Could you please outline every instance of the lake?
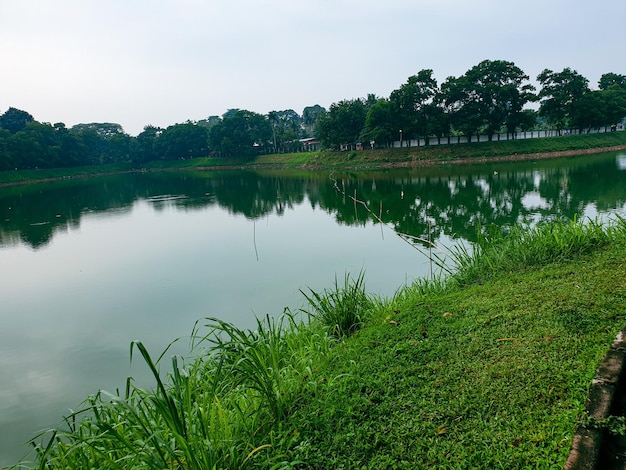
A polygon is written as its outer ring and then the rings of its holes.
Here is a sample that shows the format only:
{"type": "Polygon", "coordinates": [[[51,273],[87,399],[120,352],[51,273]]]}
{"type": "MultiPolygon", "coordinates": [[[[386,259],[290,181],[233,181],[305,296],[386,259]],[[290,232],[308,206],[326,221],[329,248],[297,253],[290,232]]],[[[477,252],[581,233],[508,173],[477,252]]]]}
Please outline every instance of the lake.
{"type": "Polygon", "coordinates": [[[62,417],[96,391],[123,389],[128,375],[150,387],[148,372],[140,361],[129,364],[129,342],[140,339],[156,357],[173,339],[182,338],[167,354],[185,354],[195,321],[204,317],[217,317],[246,328],[255,326],[255,317],[281,314],[285,308],[296,310],[304,304],[301,290],[330,288],[348,273],[364,272],[368,292],[389,297],[402,285],[432,274],[427,239],[444,248],[474,241],[477,227],[492,224],[502,226],[577,217],[610,218],[617,214],[626,217],[626,152],[553,160],[469,166],[359,171],[315,172],[277,170],[247,171],[138,173],[0,188],[0,467],[16,463],[28,450],[25,442],[42,429],[59,424],[62,417]]]}

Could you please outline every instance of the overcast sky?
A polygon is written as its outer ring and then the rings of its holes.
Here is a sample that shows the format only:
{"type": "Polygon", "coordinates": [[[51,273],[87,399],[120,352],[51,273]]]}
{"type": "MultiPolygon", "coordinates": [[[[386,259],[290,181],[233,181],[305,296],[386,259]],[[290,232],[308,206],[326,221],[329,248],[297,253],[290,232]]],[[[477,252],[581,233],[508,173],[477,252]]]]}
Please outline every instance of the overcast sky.
{"type": "Polygon", "coordinates": [[[119,122],[130,135],[137,135],[147,124],[162,126],[223,114],[228,108],[241,108],[264,114],[272,110],[292,109],[301,114],[304,107],[319,104],[327,109],[333,102],[366,96],[369,92],[385,98],[420,69],[432,69],[440,84],[447,76],[459,76],[484,59],[512,61],[534,80],[545,67],[558,72],[568,66],[586,77],[594,88],[603,72],[626,74],[626,0],[527,0],[519,3],[508,0],[49,0],[0,0],[0,114],[11,106],[30,112],[38,122],[64,122],[68,127],[78,123],[119,122]]]}

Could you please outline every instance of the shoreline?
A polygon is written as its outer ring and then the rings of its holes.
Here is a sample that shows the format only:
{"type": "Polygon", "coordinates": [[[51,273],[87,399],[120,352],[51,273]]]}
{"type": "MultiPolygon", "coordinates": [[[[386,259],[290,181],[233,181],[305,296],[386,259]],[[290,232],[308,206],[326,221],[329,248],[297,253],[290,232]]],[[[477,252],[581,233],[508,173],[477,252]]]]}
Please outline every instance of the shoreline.
{"type": "Polygon", "coordinates": [[[561,158],[588,154],[603,153],[624,150],[626,149],[626,145],[618,145],[616,146],[562,151],[504,155],[500,156],[466,158],[451,160],[419,160],[408,162],[404,162],[390,163],[390,165],[403,167],[410,166],[431,166],[451,164],[458,164],[463,165],[477,163],[481,164],[493,162],[506,162],[525,161],[549,159],[561,158]]]}
{"type": "MultiPolygon", "coordinates": [[[[526,161],[563,158],[588,154],[603,153],[615,151],[626,150],[626,144],[612,146],[549,152],[543,152],[523,154],[513,154],[497,156],[464,158],[445,160],[420,159],[419,157],[412,156],[411,160],[392,162],[381,162],[361,165],[350,164],[342,165],[332,168],[359,168],[363,169],[386,168],[430,167],[444,165],[460,165],[483,164],[493,162],[505,162],[526,161]]],[[[295,168],[307,170],[319,170],[324,169],[325,165],[305,164],[293,166],[278,164],[251,164],[245,165],[194,166],[181,168],[157,168],[151,169],[143,168],[115,171],[104,171],[100,173],[90,173],[16,181],[6,182],[0,182],[0,188],[22,185],[59,181],[71,179],[106,176],[119,174],[149,172],[172,171],[195,171],[257,169],[267,169],[295,168]]]]}

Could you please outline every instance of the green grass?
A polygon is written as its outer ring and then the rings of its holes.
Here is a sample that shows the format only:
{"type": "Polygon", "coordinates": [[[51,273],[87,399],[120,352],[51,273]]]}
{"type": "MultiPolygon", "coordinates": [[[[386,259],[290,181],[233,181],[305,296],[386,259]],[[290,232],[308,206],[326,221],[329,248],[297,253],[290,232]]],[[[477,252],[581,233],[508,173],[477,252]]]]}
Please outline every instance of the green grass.
{"type": "Polygon", "coordinates": [[[575,150],[580,151],[626,145],[626,132],[614,132],[610,133],[578,135],[509,141],[501,141],[422,147],[411,147],[342,152],[322,151],[267,155],[263,155],[251,160],[215,158],[211,157],[172,161],[157,161],[149,162],[140,169],[134,168],[129,164],[108,165],[52,169],[48,170],[5,171],[0,172],[0,185],[54,179],[59,179],[129,171],[157,171],[232,168],[325,168],[329,169],[346,168],[368,168],[399,164],[450,163],[460,160],[479,160],[507,156],[518,156],[575,150]]]}
{"type": "Polygon", "coordinates": [[[326,289],[322,292],[316,292],[309,288],[309,294],[301,290],[310,309],[305,311],[328,329],[329,333],[338,338],[348,337],[362,326],[372,307],[374,302],[366,295],[364,273],[360,272],[354,280],[348,272],[344,279],[344,286],[340,287],[336,277],[334,289],[326,289]]]}
{"type": "Polygon", "coordinates": [[[28,468],[281,468],[312,469],[339,468],[459,468],[563,468],[577,421],[583,419],[586,394],[596,368],[626,318],[626,220],[620,219],[609,225],[576,221],[513,229],[508,235],[489,231],[472,251],[456,253],[457,273],[419,282],[399,290],[392,298],[364,298],[364,276],[347,277],[332,290],[307,294],[309,311],[283,313],[282,317],[259,320],[254,330],[243,330],[217,319],[201,320],[193,330],[189,359],[173,358],[171,374],[159,373],[164,355],[154,361],[140,342],[131,344],[131,355],[140,355],[154,373],[154,389],[139,389],[129,380],[125,393],[112,396],[102,393],[86,400],[82,411],[66,418],[64,425],[34,440],[39,457],[28,468]]]}
{"type": "MultiPolygon", "coordinates": [[[[500,276],[504,272],[517,270],[521,266],[540,266],[552,262],[567,261],[577,256],[591,252],[607,244],[614,238],[615,232],[619,233],[624,227],[624,220],[618,217],[619,224],[605,227],[597,221],[589,220],[583,225],[576,220],[570,221],[557,220],[551,223],[543,223],[533,227],[516,226],[503,230],[497,227],[491,227],[486,231],[479,233],[478,240],[470,252],[465,246],[458,246],[450,256],[457,271],[453,278],[462,285],[476,282],[494,276],[500,276]]],[[[446,261],[442,259],[442,264],[446,261]]]]}
{"type": "Polygon", "coordinates": [[[311,397],[309,406],[293,415],[289,424],[300,437],[300,443],[292,448],[294,460],[305,460],[310,468],[563,468],[575,425],[583,413],[585,397],[596,367],[618,331],[624,327],[626,315],[626,225],[623,220],[605,232],[598,244],[598,224],[563,223],[524,232],[525,245],[484,242],[476,257],[495,252],[501,255],[492,261],[489,275],[474,271],[474,263],[463,263],[458,274],[450,279],[445,290],[437,281],[429,293],[427,283],[408,295],[400,292],[401,299],[375,313],[370,323],[328,359],[327,374],[345,377],[322,396],[311,397]],[[570,241],[556,243],[563,251],[544,246],[557,232],[570,241]],[[525,247],[540,252],[537,256],[521,257],[525,247]]]}
{"type": "Polygon", "coordinates": [[[423,164],[427,162],[445,163],[459,160],[486,159],[504,156],[520,156],[524,155],[601,148],[626,144],[626,132],[612,132],[614,133],[576,135],[535,139],[527,139],[511,141],[498,141],[464,144],[442,145],[426,147],[407,147],[403,148],[337,152],[324,151],[305,153],[260,156],[253,163],[259,165],[302,166],[327,168],[368,167],[390,164],[423,164]]]}

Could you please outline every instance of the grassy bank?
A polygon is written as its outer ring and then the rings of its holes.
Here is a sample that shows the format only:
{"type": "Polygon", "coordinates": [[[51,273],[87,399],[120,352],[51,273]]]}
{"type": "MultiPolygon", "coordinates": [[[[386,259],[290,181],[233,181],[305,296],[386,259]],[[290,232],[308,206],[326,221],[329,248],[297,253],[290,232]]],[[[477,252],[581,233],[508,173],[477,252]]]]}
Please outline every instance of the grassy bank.
{"type": "Polygon", "coordinates": [[[241,330],[217,319],[201,320],[193,332],[190,358],[173,358],[169,375],[158,373],[162,365],[139,342],[131,345],[132,360],[145,360],[154,372],[154,390],[139,389],[129,382],[124,392],[112,396],[102,393],[87,400],[83,411],[67,418],[63,426],[38,438],[38,461],[31,466],[42,468],[454,468],[561,468],[566,458],[576,423],[583,415],[585,397],[596,368],[617,332],[624,326],[626,313],[626,220],[607,226],[576,222],[540,226],[535,229],[514,229],[505,236],[493,231],[482,237],[472,253],[460,250],[448,255],[458,271],[449,277],[420,281],[399,291],[392,299],[366,295],[363,275],[347,276],[325,292],[303,291],[306,306],[302,312],[285,312],[280,318],[259,320],[256,331],[241,330]]]}
{"type": "Polygon", "coordinates": [[[322,151],[309,153],[260,156],[254,163],[260,165],[304,166],[328,168],[345,167],[371,167],[389,165],[417,165],[438,164],[480,161],[499,158],[515,159],[536,158],[545,154],[591,150],[626,145],[626,131],[601,134],[579,135],[509,141],[500,141],[436,146],[337,152],[322,151]]]}
{"type": "Polygon", "coordinates": [[[480,161],[502,158],[512,159],[537,158],[542,155],[560,156],[562,152],[580,152],[626,145],[626,132],[607,133],[521,140],[438,146],[339,152],[323,151],[259,156],[252,160],[246,160],[215,158],[199,158],[181,161],[160,161],[150,162],[141,168],[135,168],[127,164],[51,169],[0,172],[0,184],[14,184],[132,171],[151,171],[222,168],[368,168],[395,165],[420,165],[480,161]]]}
{"type": "Polygon", "coordinates": [[[111,174],[115,174],[127,172],[136,171],[131,165],[125,164],[100,165],[62,168],[31,170],[22,170],[4,171],[0,172],[0,185],[10,184],[17,184],[29,182],[38,182],[50,180],[57,180],[111,174]]]}

